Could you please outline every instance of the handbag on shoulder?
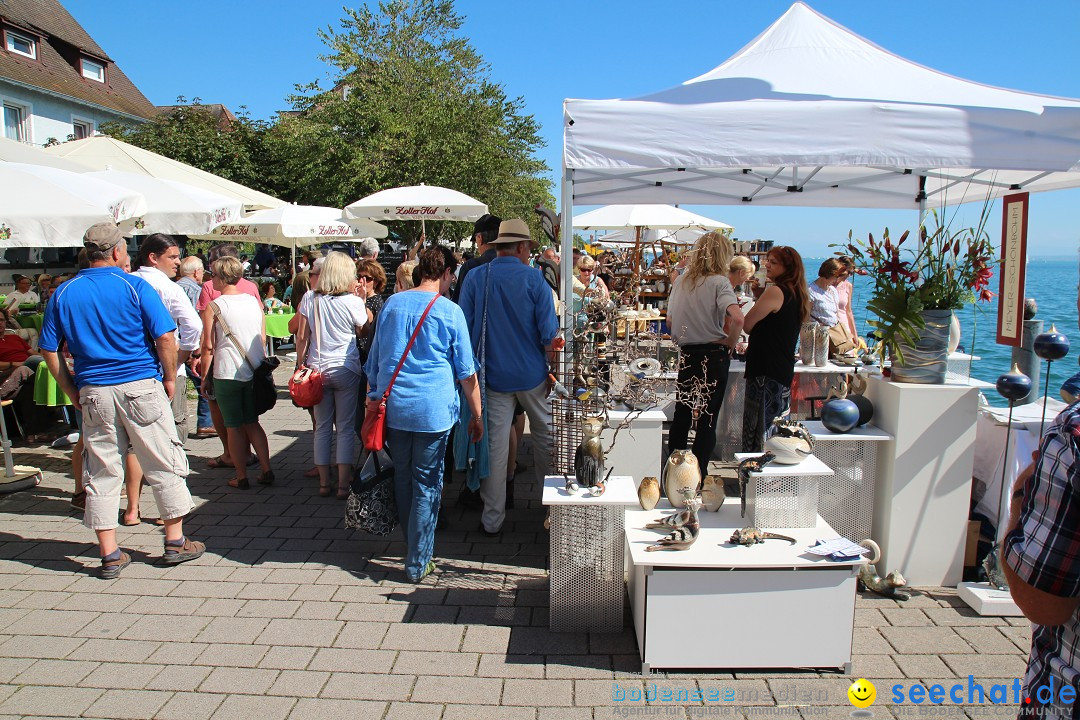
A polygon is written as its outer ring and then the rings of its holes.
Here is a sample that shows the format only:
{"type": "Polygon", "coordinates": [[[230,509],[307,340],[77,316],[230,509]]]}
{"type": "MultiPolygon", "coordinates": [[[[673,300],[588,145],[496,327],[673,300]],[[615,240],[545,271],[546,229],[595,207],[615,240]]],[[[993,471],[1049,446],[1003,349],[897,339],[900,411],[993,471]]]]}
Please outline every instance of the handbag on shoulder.
{"type": "Polygon", "coordinates": [[[361,431],[361,438],[366,450],[373,451],[378,451],[383,449],[385,441],[386,406],[394,383],[408,355],[429,312],[440,296],[436,293],[419,320],[390,380],[384,393],[379,399],[367,399],[364,420],[361,431]]]}
{"type": "MultiPolygon", "coordinates": [[[[289,381],[289,389],[290,395],[295,405],[302,408],[312,408],[321,402],[323,395],[323,380],[322,373],[318,370],[304,366],[296,368],[289,381]]],[[[316,343],[320,343],[319,324],[319,299],[317,295],[312,297],[314,321],[313,321],[316,343]]],[[[309,341],[306,353],[310,354],[311,344],[309,341]]],[[[306,361],[306,357],[302,359],[298,358],[298,364],[306,361]]]]}

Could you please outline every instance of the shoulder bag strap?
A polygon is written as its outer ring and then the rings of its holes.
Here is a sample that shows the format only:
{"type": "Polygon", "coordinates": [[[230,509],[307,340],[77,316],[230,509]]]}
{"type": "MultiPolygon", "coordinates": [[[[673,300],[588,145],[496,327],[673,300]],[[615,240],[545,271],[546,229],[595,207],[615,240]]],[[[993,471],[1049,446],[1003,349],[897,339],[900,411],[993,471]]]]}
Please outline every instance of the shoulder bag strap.
{"type": "Polygon", "coordinates": [[[429,312],[440,296],[436,292],[435,296],[427,306],[415,328],[404,352],[392,376],[382,399],[385,403],[389,396],[396,378],[402,367],[404,362],[408,355],[429,312]]]}
{"type": "Polygon", "coordinates": [[[489,262],[486,267],[485,284],[485,292],[481,333],[480,350],[480,377],[479,377],[482,399],[486,400],[486,338],[488,306],[490,291],[490,279],[491,263],[489,262]]]}
{"type": "Polygon", "coordinates": [[[313,293],[312,302],[313,307],[312,312],[313,319],[312,323],[314,327],[315,345],[311,343],[310,338],[306,351],[305,364],[312,354],[312,348],[316,345],[321,349],[321,334],[320,330],[321,322],[321,314],[319,311],[320,302],[319,304],[320,297],[317,293],[313,293]]]}
{"type": "Polygon", "coordinates": [[[220,325],[225,336],[229,339],[236,350],[253,371],[256,369],[250,360],[247,353],[240,344],[232,332],[228,324],[225,320],[216,301],[209,303],[216,320],[220,325]]]}

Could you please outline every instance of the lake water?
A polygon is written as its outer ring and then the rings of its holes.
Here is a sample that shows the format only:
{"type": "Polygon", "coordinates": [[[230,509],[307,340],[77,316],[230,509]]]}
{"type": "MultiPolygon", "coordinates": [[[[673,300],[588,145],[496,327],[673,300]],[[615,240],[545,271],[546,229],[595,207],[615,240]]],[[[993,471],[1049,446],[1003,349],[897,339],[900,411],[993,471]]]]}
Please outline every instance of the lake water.
{"type": "MultiPolygon", "coordinates": [[[[1026,277],[1025,296],[1036,300],[1038,307],[1036,318],[1044,322],[1044,331],[1049,331],[1051,323],[1071,340],[1072,346],[1068,356],[1051,364],[1049,395],[1053,398],[1060,398],[1058,391],[1064,381],[1077,372],[1080,355],[1080,335],[1077,306],[1078,264],[1076,257],[1066,257],[1054,259],[1034,259],[1029,262],[1026,277]]],[[[958,312],[962,334],[960,348],[982,359],[972,365],[972,376],[992,384],[1011,368],[1011,346],[998,345],[996,341],[997,297],[992,302],[975,304],[958,312]]],[[[856,277],[853,309],[860,336],[871,330],[865,321],[873,317],[864,309],[872,283],[868,277],[856,277]]],[[[991,390],[986,397],[993,405],[1005,405],[1003,399],[991,390]]],[[[814,273],[822,260],[806,259],[807,272],[814,273]]],[[[1041,366],[1040,397],[1045,379],[1045,361],[1041,366]]],[[[996,292],[998,280],[996,276],[991,282],[991,289],[996,292]]]]}

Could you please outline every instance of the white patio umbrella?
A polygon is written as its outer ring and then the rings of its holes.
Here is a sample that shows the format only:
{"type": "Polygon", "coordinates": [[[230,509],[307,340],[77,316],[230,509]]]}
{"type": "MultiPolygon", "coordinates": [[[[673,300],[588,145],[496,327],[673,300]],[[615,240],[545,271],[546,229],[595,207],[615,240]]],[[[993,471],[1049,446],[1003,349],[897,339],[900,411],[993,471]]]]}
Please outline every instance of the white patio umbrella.
{"type": "Polygon", "coordinates": [[[6,138],[0,138],[0,161],[9,162],[15,162],[47,166],[67,170],[73,172],[85,172],[85,167],[60,157],[55,156],[45,152],[41,149],[31,145],[6,138]]]}
{"type": "Polygon", "coordinates": [[[443,187],[422,184],[382,190],[352,203],[345,208],[345,217],[350,218],[366,218],[376,220],[421,220],[422,232],[426,232],[425,220],[473,221],[488,213],[487,205],[461,192],[443,187]]]}
{"type": "Polygon", "coordinates": [[[80,247],[85,229],[96,223],[129,221],[145,212],[146,202],[142,194],[100,179],[51,167],[12,162],[0,163],[0,241],[8,247],[80,247]]]}
{"type": "Polygon", "coordinates": [[[183,163],[107,136],[100,135],[55,145],[44,150],[48,154],[66,159],[83,166],[85,171],[115,170],[148,175],[158,178],[182,182],[229,196],[242,201],[247,210],[253,210],[283,206],[284,201],[205,171],[183,163]]]}
{"type": "Polygon", "coordinates": [[[170,235],[193,235],[209,233],[214,227],[223,223],[239,220],[243,211],[243,203],[239,200],[214,192],[180,182],[160,179],[151,176],[111,170],[84,174],[139,192],[146,198],[147,210],[135,223],[135,232],[142,234],[162,233],[170,235]]]}
{"type": "Polygon", "coordinates": [[[343,219],[341,209],[321,206],[297,205],[284,205],[278,208],[256,211],[241,219],[221,224],[208,233],[197,237],[201,239],[263,243],[292,247],[293,263],[295,267],[295,252],[297,247],[332,241],[359,241],[368,237],[385,238],[388,234],[387,228],[379,223],[363,219],[343,219]]]}
{"type": "Polygon", "coordinates": [[[574,217],[573,226],[585,229],[611,229],[631,227],[676,230],[693,227],[708,229],[733,230],[732,226],[671,205],[657,204],[638,204],[634,205],[608,205],[574,217]]]}

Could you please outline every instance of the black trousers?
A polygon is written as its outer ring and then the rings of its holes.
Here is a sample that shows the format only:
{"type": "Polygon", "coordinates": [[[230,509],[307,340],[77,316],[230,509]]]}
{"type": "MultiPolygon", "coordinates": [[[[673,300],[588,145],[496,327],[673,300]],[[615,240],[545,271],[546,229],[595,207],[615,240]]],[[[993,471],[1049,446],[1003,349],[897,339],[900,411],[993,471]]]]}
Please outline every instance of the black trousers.
{"type": "Polygon", "coordinates": [[[677,400],[669,435],[668,452],[686,448],[691,424],[696,429],[692,451],[697,459],[702,477],[708,474],[708,467],[716,442],[716,429],[723,400],[726,393],[730,362],[730,351],[728,347],[713,344],[687,345],[680,348],[683,358],[677,381],[677,400]],[[693,418],[696,409],[697,413],[696,423],[693,418]]]}

